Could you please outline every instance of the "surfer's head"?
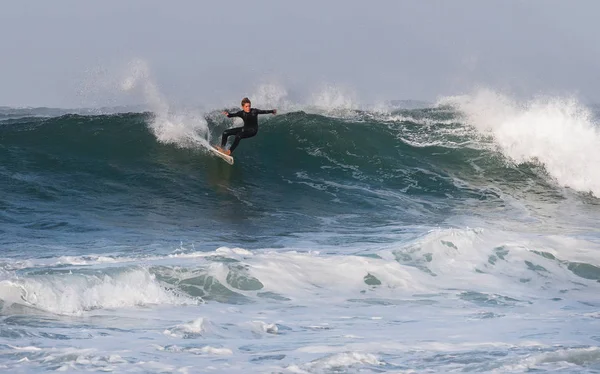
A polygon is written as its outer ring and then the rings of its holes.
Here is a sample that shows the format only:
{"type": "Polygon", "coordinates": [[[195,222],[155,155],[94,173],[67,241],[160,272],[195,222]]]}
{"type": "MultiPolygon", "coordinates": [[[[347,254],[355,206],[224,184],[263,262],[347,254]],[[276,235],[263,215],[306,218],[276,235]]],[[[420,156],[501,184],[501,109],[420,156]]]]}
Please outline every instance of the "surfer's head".
{"type": "Polygon", "coordinates": [[[242,109],[246,112],[250,112],[251,106],[251,101],[249,100],[250,99],[246,97],[242,99],[241,104],[242,109]]]}

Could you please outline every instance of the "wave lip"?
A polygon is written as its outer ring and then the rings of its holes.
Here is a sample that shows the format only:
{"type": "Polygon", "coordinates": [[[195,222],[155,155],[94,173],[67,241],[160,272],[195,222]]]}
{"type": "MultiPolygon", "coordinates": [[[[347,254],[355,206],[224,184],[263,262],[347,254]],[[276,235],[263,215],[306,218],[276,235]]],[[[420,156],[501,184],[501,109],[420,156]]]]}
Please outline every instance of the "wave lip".
{"type": "Polygon", "coordinates": [[[540,98],[521,104],[505,96],[489,90],[482,90],[471,96],[460,96],[445,98],[440,103],[454,106],[463,113],[466,121],[484,134],[492,135],[502,153],[510,160],[518,164],[532,162],[542,164],[546,170],[560,185],[600,197],[600,175],[597,171],[597,167],[600,163],[600,131],[590,110],[574,99],[550,98],[540,98]]]}

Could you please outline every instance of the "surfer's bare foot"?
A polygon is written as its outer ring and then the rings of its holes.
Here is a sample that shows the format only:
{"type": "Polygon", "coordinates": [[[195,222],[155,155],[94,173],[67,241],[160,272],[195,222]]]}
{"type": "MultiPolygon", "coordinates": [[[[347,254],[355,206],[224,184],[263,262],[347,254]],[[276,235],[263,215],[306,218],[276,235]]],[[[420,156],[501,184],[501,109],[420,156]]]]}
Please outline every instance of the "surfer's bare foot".
{"type": "Polygon", "coordinates": [[[214,148],[215,148],[220,152],[226,155],[231,155],[231,151],[230,150],[226,150],[221,147],[217,145],[215,145],[214,148]]]}

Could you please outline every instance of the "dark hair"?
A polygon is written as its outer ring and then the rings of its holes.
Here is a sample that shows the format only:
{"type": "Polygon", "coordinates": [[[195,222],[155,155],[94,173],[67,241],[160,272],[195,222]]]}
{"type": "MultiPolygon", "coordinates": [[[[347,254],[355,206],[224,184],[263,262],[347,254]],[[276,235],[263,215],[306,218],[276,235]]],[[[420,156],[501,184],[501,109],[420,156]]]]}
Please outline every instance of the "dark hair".
{"type": "Polygon", "coordinates": [[[246,98],[243,98],[241,102],[241,106],[243,107],[246,103],[251,104],[251,102],[249,98],[245,97],[246,98]]]}

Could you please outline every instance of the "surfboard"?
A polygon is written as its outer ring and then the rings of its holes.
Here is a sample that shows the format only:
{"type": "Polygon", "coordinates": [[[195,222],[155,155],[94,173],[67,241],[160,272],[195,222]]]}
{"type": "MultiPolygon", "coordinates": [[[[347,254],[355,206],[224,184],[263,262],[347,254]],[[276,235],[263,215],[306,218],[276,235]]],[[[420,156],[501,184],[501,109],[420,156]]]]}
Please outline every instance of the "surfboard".
{"type": "Polygon", "coordinates": [[[211,145],[211,146],[209,149],[216,155],[221,158],[226,162],[231,165],[233,165],[234,161],[233,157],[225,154],[219,151],[218,149],[211,145]]]}

